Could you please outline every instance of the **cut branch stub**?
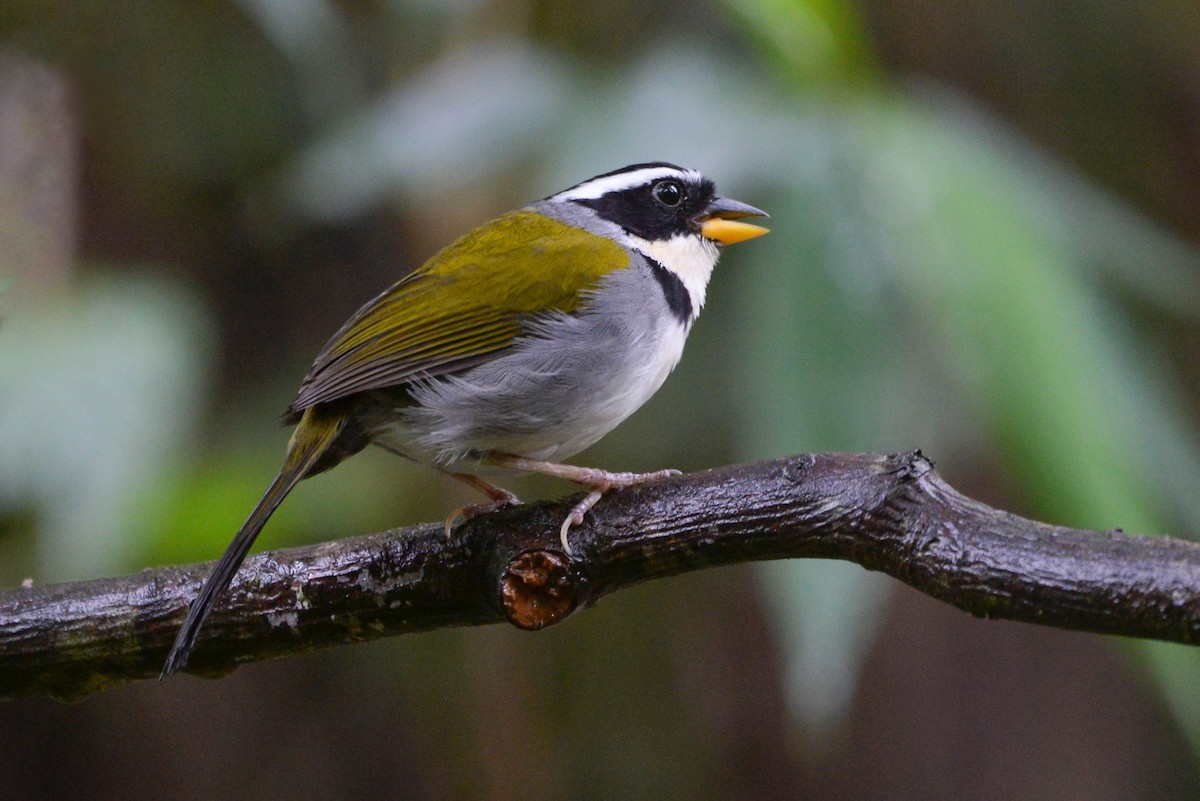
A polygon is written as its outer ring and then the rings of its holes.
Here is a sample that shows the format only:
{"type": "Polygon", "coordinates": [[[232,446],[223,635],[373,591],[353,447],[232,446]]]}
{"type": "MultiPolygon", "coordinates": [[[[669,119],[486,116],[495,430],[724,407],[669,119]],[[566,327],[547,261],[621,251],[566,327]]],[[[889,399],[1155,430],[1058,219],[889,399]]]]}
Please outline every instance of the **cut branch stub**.
{"type": "Polygon", "coordinates": [[[554,624],[566,618],[579,607],[578,577],[572,575],[568,557],[560,551],[536,549],[520,552],[508,562],[501,574],[499,594],[502,609],[508,621],[516,627],[528,630],[537,630],[554,624]]]}

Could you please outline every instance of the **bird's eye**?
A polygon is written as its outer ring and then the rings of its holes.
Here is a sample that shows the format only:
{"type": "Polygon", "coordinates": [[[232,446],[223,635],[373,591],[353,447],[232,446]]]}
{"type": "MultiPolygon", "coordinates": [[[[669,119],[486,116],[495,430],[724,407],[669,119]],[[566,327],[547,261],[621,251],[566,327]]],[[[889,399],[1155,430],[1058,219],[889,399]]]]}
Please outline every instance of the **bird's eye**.
{"type": "Polygon", "coordinates": [[[678,182],[671,180],[664,180],[655,184],[652,189],[652,195],[661,204],[668,207],[677,207],[682,201],[684,197],[684,191],[678,182]]]}

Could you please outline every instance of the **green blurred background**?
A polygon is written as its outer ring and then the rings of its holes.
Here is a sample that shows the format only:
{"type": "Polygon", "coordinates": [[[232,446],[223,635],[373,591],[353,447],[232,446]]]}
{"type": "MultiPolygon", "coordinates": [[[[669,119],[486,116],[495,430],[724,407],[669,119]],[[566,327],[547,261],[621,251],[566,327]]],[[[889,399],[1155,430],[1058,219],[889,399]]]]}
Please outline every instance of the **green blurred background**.
{"type": "MultiPolygon", "coordinates": [[[[810,450],[925,450],[955,486],[992,504],[1061,524],[1182,535],[1200,531],[1200,4],[1187,0],[965,0],[767,0],[712,2],[413,0],[208,0],[192,3],[5,0],[0,22],[0,585],[80,579],[217,556],[277,468],[288,433],[275,423],[316,351],[346,315],[457,234],[493,215],[625,163],[663,159],[702,169],[727,193],[771,211],[773,234],[725,254],[682,366],[648,406],[578,461],[614,469],[695,468],[810,450]]],[[[0,705],[0,799],[165,798],[1191,799],[1200,795],[1200,652],[969,618],[879,575],[838,563],[784,562],[711,571],[629,590],[565,624],[534,636],[501,627],[442,631],[243,668],[220,682],[186,677],[114,690],[70,706],[35,700],[0,705]]],[[[470,498],[439,475],[369,452],[300,487],[263,534],[265,548],[433,520],[470,498]]],[[[523,495],[566,493],[562,484],[516,481],[523,495]]]]}

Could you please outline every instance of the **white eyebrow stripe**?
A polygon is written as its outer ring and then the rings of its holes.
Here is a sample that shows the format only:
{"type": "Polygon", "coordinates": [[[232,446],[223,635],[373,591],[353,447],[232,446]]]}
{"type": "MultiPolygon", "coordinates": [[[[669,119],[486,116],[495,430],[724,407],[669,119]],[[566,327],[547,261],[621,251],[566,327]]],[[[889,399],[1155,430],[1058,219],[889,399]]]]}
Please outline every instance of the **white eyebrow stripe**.
{"type": "Polygon", "coordinates": [[[553,197],[558,200],[585,200],[598,199],[611,192],[618,192],[637,187],[661,178],[675,177],[685,182],[699,182],[703,177],[694,170],[686,170],[667,167],[648,167],[631,172],[621,173],[587,181],[573,188],[563,191],[553,197]]]}

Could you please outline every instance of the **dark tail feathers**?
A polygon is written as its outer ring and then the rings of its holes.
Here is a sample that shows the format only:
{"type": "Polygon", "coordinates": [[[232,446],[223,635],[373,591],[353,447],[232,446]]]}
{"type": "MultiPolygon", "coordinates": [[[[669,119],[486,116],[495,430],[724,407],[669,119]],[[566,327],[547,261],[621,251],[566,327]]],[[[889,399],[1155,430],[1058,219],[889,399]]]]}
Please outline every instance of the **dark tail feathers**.
{"type": "Polygon", "coordinates": [[[229,586],[262,528],[282,501],[300,480],[305,477],[327,451],[345,425],[345,417],[317,418],[310,407],[292,437],[284,465],[229,545],[190,606],[187,616],[166,659],[160,678],[166,678],[185,666],[201,629],[215,603],[229,586]]]}

